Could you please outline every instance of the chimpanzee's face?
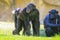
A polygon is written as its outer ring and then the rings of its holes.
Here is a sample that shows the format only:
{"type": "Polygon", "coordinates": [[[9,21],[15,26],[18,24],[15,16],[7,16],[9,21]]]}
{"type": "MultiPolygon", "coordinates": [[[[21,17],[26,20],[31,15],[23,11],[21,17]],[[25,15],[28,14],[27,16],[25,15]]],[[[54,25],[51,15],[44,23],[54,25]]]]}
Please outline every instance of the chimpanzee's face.
{"type": "Polygon", "coordinates": [[[31,13],[29,12],[31,11],[29,7],[27,7],[26,10],[27,13],[31,13]]]}
{"type": "Polygon", "coordinates": [[[33,6],[32,5],[28,5],[26,8],[26,12],[29,13],[33,10],[33,6]]]}
{"type": "Polygon", "coordinates": [[[52,14],[50,14],[50,18],[52,19],[56,18],[58,14],[56,13],[52,14]]]}

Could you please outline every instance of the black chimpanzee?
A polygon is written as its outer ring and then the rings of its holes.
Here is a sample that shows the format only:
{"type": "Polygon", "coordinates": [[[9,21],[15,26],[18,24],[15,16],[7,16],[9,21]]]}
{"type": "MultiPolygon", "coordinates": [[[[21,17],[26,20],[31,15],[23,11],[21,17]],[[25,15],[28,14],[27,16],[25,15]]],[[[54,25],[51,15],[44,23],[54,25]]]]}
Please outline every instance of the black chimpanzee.
{"type": "Polygon", "coordinates": [[[19,18],[19,12],[22,10],[19,8],[15,9],[17,10],[13,10],[14,16],[15,28],[15,29],[13,32],[14,36],[15,34],[19,35],[19,33],[20,32],[16,31],[18,27],[19,29],[18,25],[19,26],[18,24],[21,22],[18,22],[19,20],[18,16],[19,18]]]}
{"type": "Polygon", "coordinates": [[[27,36],[28,34],[28,36],[31,35],[29,25],[29,21],[27,20],[29,20],[27,15],[29,15],[23,12],[25,11],[22,11],[19,9],[15,11],[15,30],[13,32],[14,35],[17,35],[15,34],[19,35],[19,33],[22,29],[22,26],[25,32],[27,36]]]}
{"type": "Polygon", "coordinates": [[[58,14],[58,11],[54,9],[53,9],[49,11],[50,15],[49,13],[44,20],[44,25],[46,36],[50,37],[55,35],[57,33],[58,35],[60,24],[60,18],[58,14]]]}
{"type": "Polygon", "coordinates": [[[35,5],[32,3],[31,2],[28,6],[27,4],[26,13],[30,14],[29,15],[29,19],[32,23],[33,31],[33,36],[39,36],[40,34],[39,30],[40,28],[39,16],[39,12],[35,5]]]}

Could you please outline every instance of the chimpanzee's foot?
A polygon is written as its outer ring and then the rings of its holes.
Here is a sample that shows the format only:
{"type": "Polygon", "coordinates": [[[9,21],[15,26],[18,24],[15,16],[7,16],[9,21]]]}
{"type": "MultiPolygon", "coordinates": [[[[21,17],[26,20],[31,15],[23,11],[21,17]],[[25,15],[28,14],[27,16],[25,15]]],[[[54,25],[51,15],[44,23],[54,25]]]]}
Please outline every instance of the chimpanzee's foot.
{"type": "Polygon", "coordinates": [[[13,30],[13,35],[20,35],[18,32],[14,31],[13,30]]]}
{"type": "Polygon", "coordinates": [[[46,33],[47,38],[48,37],[52,37],[56,35],[54,33],[48,34],[50,33],[46,33]]]}
{"type": "Polygon", "coordinates": [[[33,36],[40,36],[40,34],[33,34],[33,36]]]}

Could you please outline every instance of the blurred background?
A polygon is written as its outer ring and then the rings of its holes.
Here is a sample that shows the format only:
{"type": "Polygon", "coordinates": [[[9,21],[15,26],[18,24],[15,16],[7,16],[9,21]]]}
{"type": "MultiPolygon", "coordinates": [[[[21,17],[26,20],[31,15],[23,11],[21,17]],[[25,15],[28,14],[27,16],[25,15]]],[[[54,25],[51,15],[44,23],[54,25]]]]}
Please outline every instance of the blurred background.
{"type": "Polygon", "coordinates": [[[60,13],[60,0],[0,0],[0,21],[5,21],[12,22],[13,20],[13,16],[11,12],[13,12],[11,11],[19,7],[20,8],[24,8],[25,7],[30,3],[34,3],[39,11],[40,13],[40,23],[43,24],[43,21],[45,17],[48,13],[49,10],[54,9],[58,10],[60,13]]]}

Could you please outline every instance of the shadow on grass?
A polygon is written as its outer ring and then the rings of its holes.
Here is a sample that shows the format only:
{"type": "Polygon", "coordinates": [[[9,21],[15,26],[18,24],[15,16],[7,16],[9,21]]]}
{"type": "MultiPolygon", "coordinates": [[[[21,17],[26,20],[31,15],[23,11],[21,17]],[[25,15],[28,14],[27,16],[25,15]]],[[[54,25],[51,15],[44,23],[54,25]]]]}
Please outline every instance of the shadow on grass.
{"type": "Polygon", "coordinates": [[[45,30],[40,30],[40,36],[42,37],[46,37],[45,30]]]}

